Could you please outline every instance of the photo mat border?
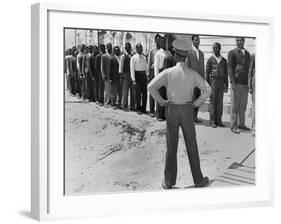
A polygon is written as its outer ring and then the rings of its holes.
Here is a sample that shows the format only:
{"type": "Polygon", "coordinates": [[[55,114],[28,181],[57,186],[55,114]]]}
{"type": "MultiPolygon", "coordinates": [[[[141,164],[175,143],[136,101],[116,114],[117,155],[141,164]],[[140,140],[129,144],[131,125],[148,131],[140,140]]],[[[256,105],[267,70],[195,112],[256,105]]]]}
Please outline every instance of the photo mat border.
{"type": "MultiPolygon", "coordinates": [[[[32,217],[38,220],[49,219],[51,215],[49,211],[49,189],[48,185],[50,180],[48,161],[49,156],[48,147],[48,116],[49,101],[48,94],[49,88],[48,83],[48,65],[47,61],[48,49],[48,40],[46,39],[48,35],[48,11],[52,11],[90,13],[99,13],[123,15],[131,15],[145,17],[149,16],[156,17],[163,17],[171,19],[181,18],[182,19],[187,19],[215,21],[224,21],[238,23],[246,23],[263,24],[270,27],[270,35],[272,39],[274,19],[267,18],[245,17],[238,16],[218,15],[194,13],[176,13],[166,12],[135,10],[129,14],[123,10],[97,9],[94,7],[45,3],[39,3],[32,6],[32,92],[32,151],[31,155],[32,161],[32,170],[31,168],[32,181],[31,186],[32,190],[31,205],[31,211],[32,217]],[[175,13],[180,16],[174,16],[175,13]]],[[[260,205],[272,204],[273,198],[273,189],[271,189],[269,201],[257,203],[256,201],[248,204],[260,205]]],[[[274,43],[271,43],[272,51],[274,43]]],[[[273,176],[270,180],[273,181],[273,176]]],[[[236,207],[234,204],[232,207],[236,207]]]]}

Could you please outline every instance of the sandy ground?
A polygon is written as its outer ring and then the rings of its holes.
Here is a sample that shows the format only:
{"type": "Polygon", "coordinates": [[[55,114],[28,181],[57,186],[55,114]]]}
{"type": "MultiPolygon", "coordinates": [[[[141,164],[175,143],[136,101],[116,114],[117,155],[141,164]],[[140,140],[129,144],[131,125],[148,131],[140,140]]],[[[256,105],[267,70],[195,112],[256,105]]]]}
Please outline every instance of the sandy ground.
{"type": "MultiPolygon", "coordinates": [[[[137,191],[151,191],[161,189],[161,183],[163,176],[166,146],[165,142],[166,122],[160,122],[146,115],[139,115],[134,112],[126,112],[109,108],[100,107],[94,103],[85,103],[75,97],[70,96],[67,92],[66,97],[65,114],[65,195],[95,194],[93,193],[108,192],[137,191]]],[[[209,176],[210,179],[214,179],[220,175],[232,162],[241,159],[241,155],[245,155],[254,148],[255,140],[249,132],[243,132],[237,135],[232,133],[229,129],[229,122],[223,122],[228,127],[222,128],[213,128],[209,127],[209,113],[199,113],[199,117],[205,122],[196,126],[198,146],[203,174],[209,176]]],[[[192,178],[184,142],[181,131],[178,150],[178,168],[177,187],[185,187],[193,184],[192,178]]],[[[223,121],[229,121],[229,115],[224,115],[223,121]]],[[[247,117],[246,125],[250,126],[250,118],[247,117]]]]}

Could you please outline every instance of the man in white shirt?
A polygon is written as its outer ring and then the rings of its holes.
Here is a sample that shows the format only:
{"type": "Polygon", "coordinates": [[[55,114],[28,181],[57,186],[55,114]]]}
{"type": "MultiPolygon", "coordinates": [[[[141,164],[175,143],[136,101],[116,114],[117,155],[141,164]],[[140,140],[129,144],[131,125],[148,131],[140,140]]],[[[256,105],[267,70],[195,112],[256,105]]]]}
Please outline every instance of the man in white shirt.
{"type": "MultiPolygon", "coordinates": [[[[159,73],[165,69],[164,64],[165,58],[169,57],[169,53],[170,52],[166,51],[166,40],[164,37],[160,37],[159,40],[159,45],[160,49],[155,53],[154,64],[154,76],[156,77],[159,73]]],[[[165,107],[162,106],[158,103],[157,102],[156,109],[156,117],[158,121],[163,121],[166,119],[165,116],[165,107]]],[[[167,99],[166,93],[166,89],[163,85],[159,90],[160,95],[165,99],[167,99]]]]}
{"type": "Polygon", "coordinates": [[[147,93],[147,77],[146,72],[147,68],[147,64],[145,56],[141,53],[143,53],[143,49],[142,45],[139,42],[136,46],[136,49],[137,53],[132,57],[130,62],[131,78],[136,90],[136,96],[137,112],[141,114],[142,113],[146,113],[147,93]]]}
{"type": "Polygon", "coordinates": [[[175,66],[167,69],[158,74],[151,82],[148,87],[150,93],[159,104],[166,107],[166,119],[167,127],[166,136],[167,146],[164,179],[161,186],[165,189],[171,189],[176,184],[177,172],[177,151],[179,135],[179,127],[182,128],[190,165],[195,187],[204,187],[208,185],[209,181],[208,177],[203,177],[200,166],[200,162],[196,137],[196,133],[193,118],[193,111],[194,107],[198,107],[211,95],[211,89],[207,82],[195,71],[191,69],[184,63],[187,53],[187,43],[183,40],[177,39],[172,43],[176,51],[176,58],[178,62],[175,66]],[[166,86],[168,101],[162,98],[158,91],[162,86],[166,86]],[[194,102],[192,101],[195,87],[200,89],[202,94],[194,102]]]}
{"type": "Polygon", "coordinates": [[[130,72],[130,61],[132,56],[131,49],[132,48],[130,43],[128,41],[125,45],[125,48],[126,52],[122,55],[120,59],[119,72],[121,74],[122,78],[122,109],[126,111],[127,111],[128,107],[128,103],[129,91],[130,93],[130,108],[131,110],[135,110],[135,94],[133,89],[131,77],[130,72]]]}

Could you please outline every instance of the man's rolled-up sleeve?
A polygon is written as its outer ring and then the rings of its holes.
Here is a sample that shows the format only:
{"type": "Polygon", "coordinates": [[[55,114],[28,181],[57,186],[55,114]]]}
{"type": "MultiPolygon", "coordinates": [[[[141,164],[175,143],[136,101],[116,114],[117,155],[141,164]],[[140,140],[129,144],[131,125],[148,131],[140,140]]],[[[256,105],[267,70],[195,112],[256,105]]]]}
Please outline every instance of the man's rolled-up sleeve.
{"type": "Polygon", "coordinates": [[[167,101],[163,99],[161,95],[160,95],[158,90],[163,86],[167,86],[168,80],[168,74],[167,70],[165,70],[163,71],[156,76],[158,77],[154,77],[150,83],[149,82],[148,89],[152,97],[161,105],[162,105],[167,101]]]}

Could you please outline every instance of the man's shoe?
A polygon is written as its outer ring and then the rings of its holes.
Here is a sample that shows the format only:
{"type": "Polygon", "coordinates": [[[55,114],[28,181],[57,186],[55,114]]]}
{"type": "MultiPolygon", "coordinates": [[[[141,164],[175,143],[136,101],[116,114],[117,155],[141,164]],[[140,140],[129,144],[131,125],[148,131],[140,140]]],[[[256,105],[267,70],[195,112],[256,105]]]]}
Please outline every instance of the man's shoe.
{"type": "Polygon", "coordinates": [[[161,186],[163,189],[172,189],[172,186],[167,185],[163,179],[161,186]]]}
{"type": "Polygon", "coordinates": [[[239,129],[247,131],[250,131],[251,129],[245,126],[238,126],[239,129]]]}
{"type": "Polygon", "coordinates": [[[166,120],[163,118],[157,118],[158,122],[159,120],[160,122],[166,120]]]}
{"type": "Polygon", "coordinates": [[[222,124],[224,123],[220,122],[215,124],[219,127],[224,127],[226,126],[222,124]]]}
{"type": "Polygon", "coordinates": [[[236,134],[240,134],[240,131],[239,130],[235,128],[231,128],[231,131],[236,134]]]}
{"type": "Polygon", "coordinates": [[[194,122],[197,123],[202,123],[202,121],[197,118],[194,118],[194,122]]]}
{"type": "Polygon", "coordinates": [[[210,182],[208,177],[204,177],[202,181],[194,186],[197,188],[200,187],[204,187],[208,186],[209,182],[210,182]]]}
{"type": "Polygon", "coordinates": [[[150,113],[150,117],[153,117],[151,118],[155,117],[155,114],[154,113],[150,113]]]}
{"type": "Polygon", "coordinates": [[[212,128],[216,128],[218,126],[212,121],[210,121],[210,125],[212,128]]]}

